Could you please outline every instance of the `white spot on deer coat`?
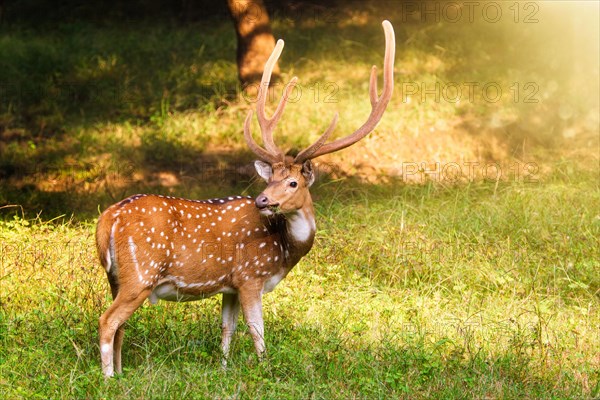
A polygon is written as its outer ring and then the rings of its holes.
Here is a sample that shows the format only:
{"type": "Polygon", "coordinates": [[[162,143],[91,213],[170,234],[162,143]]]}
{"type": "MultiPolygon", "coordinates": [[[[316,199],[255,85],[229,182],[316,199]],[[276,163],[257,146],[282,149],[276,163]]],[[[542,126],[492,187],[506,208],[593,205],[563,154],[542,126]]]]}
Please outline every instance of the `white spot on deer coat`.
{"type": "Polygon", "coordinates": [[[139,269],[139,264],[137,260],[136,251],[136,246],[134,242],[132,237],[128,237],[128,243],[131,257],[136,271],[137,272],[139,281],[143,283],[143,278],[141,273],[139,269]]]}

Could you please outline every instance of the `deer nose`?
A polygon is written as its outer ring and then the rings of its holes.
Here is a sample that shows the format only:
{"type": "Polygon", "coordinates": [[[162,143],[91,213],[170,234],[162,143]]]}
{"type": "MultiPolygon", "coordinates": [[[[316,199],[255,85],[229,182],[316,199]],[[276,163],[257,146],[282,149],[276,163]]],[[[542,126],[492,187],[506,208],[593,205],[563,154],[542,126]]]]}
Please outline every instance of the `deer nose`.
{"type": "Polygon", "coordinates": [[[260,194],[255,200],[255,204],[257,208],[262,209],[266,208],[269,204],[269,200],[267,196],[263,194],[260,194]]]}

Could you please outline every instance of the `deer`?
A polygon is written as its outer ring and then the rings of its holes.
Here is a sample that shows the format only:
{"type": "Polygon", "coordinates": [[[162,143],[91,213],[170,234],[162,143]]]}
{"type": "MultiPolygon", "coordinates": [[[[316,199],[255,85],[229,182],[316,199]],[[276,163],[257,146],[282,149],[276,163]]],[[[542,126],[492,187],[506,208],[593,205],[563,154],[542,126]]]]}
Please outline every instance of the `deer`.
{"type": "Polygon", "coordinates": [[[263,147],[255,141],[251,133],[252,109],[248,113],[242,130],[249,149],[259,158],[254,163],[257,173],[268,185],[257,197],[235,196],[202,200],[192,200],[160,195],[136,194],[108,207],[98,218],[96,233],[96,244],[100,262],[105,269],[113,301],[99,319],[99,336],[102,370],[106,379],[122,371],[121,351],[123,343],[125,321],[148,299],[152,305],[159,300],[180,302],[198,300],[222,293],[222,335],[221,340],[222,362],[226,368],[231,343],[241,309],[259,361],[266,353],[262,304],[262,296],[271,291],[312,248],[316,232],[315,213],[309,189],[315,180],[315,172],[311,160],[353,145],[374,130],[381,119],[392,95],[395,42],[393,27],[389,21],[383,21],[385,44],[382,92],[378,95],[377,66],[372,67],[369,81],[370,113],[366,121],[353,133],[327,143],[338,121],[337,112],[325,132],[312,144],[293,157],[287,156],[273,141],[273,131],[282,115],[290,94],[298,80],[294,76],[285,87],[280,101],[271,117],[266,116],[266,100],[272,72],[284,46],[283,40],[279,40],[265,66],[256,102],[256,111],[263,147]]]}

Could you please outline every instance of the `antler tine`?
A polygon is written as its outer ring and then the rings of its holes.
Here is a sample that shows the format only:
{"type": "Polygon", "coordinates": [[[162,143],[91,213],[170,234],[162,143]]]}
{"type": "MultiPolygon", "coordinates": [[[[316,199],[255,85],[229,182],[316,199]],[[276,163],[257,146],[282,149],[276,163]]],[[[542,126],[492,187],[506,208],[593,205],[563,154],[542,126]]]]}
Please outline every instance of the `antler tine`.
{"type": "Polygon", "coordinates": [[[284,161],[284,154],[275,144],[273,138],[273,130],[281,117],[289,97],[297,82],[297,78],[293,77],[285,88],[280,101],[272,117],[268,118],[265,111],[267,95],[273,69],[282,52],[284,45],[284,40],[278,40],[274,49],[269,58],[265,64],[257,98],[256,112],[261,132],[262,139],[266,149],[257,144],[252,137],[250,128],[252,112],[249,113],[244,124],[244,136],[249,147],[257,156],[264,160],[272,163],[284,161]]]}
{"type": "Polygon", "coordinates": [[[371,69],[371,72],[369,84],[369,90],[370,100],[372,108],[376,105],[378,99],[377,90],[377,68],[374,64],[371,69]]]}
{"type": "Polygon", "coordinates": [[[307,160],[312,158],[312,156],[319,148],[323,146],[335,128],[338,120],[339,114],[336,112],[332,121],[327,129],[319,138],[319,139],[307,148],[300,152],[294,159],[294,163],[302,163],[307,160]]]}
{"type": "Polygon", "coordinates": [[[252,110],[250,110],[245,120],[244,125],[244,137],[246,141],[249,148],[261,159],[268,162],[272,163],[280,162],[281,158],[278,154],[274,154],[264,149],[259,145],[255,141],[252,136],[250,127],[253,114],[252,110]]]}
{"type": "MultiPolygon", "coordinates": [[[[377,69],[374,65],[371,70],[369,89],[369,95],[372,108],[371,112],[366,122],[357,130],[353,133],[345,137],[323,145],[313,151],[311,155],[305,158],[313,158],[340,150],[353,144],[360,140],[372,131],[380,120],[392,95],[393,89],[393,69],[395,53],[395,39],[393,27],[389,21],[386,20],[382,23],[385,34],[386,47],[384,59],[383,88],[381,96],[377,96],[377,69]]],[[[322,140],[320,138],[315,145],[322,140]]],[[[305,152],[303,151],[297,158],[305,152]]]]}
{"type": "Polygon", "coordinates": [[[257,117],[261,130],[263,142],[268,151],[277,155],[283,162],[284,156],[283,152],[275,145],[273,138],[273,130],[282,115],[290,94],[296,85],[297,77],[292,78],[285,88],[280,101],[272,117],[270,118],[266,116],[265,108],[268,89],[273,69],[282,52],[284,45],[284,41],[279,39],[271,55],[265,65],[257,100],[257,117]]]}

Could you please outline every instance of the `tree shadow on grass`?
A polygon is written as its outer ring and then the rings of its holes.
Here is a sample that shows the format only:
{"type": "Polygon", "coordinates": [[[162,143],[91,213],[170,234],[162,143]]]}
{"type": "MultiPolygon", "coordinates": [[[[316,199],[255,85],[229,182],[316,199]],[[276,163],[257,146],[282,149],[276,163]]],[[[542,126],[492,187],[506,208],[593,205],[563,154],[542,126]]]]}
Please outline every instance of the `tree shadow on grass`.
{"type": "MultiPolygon", "coordinates": [[[[214,110],[239,94],[235,64],[235,36],[229,21],[210,21],[210,27],[191,25],[181,28],[164,21],[156,26],[148,22],[136,22],[133,26],[116,23],[100,28],[92,24],[70,22],[56,26],[44,34],[16,26],[4,27],[0,49],[3,55],[0,68],[4,71],[0,109],[0,204],[21,204],[29,216],[42,212],[49,219],[62,215],[94,216],[100,208],[138,191],[165,193],[189,197],[219,195],[245,189],[253,177],[245,164],[253,159],[245,152],[206,152],[203,147],[208,139],[200,136],[193,146],[165,133],[160,121],[172,112],[208,108],[214,110]],[[138,145],[97,146],[98,139],[78,133],[96,125],[112,123],[149,127],[138,145]]],[[[347,27],[339,34],[356,33],[347,27]]]]}
{"type": "MultiPolygon", "coordinates": [[[[199,155],[191,153],[170,162],[163,162],[143,167],[134,162],[110,159],[95,164],[66,166],[62,165],[56,169],[44,168],[23,174],[14,174],[0,181],[0,203],[7,204],[20,205],[25,215],[30,219],[40,213],[43,220],[47,220],[62,216],[79,221],[97,217],[102,210],[130,195],[141,193],[153,193],[181,197],[202,199],[237,194],[248,194],[255,190],[254,170],[250,153],[230,152],[204,153],[199,155]]],[[[21,209],[5,208],[0,211],[2,218],[8,218],[16,213],[21,214],[21,209]]]]}
{"type": "MultiPolygon", "coordinates": [[[[159,123],[171,113],[192,110],[209,110],[203,116],[213,116],[220,107],[226,108],[239,99],[235,59],[235,36],[229,20],[211,19],[183,26],[159,19],[130,22],[117,19],[106,25],[71,21],[52,26],[46,33],[16,25],[2,28],[0,68],[3,72],[0,109],[0,204],[20,204],[31,217],[41,210],[48,219],[61,215],[91,218],[109,204],[135,192],[151,192],[201,198],[255,190],[251,184],[253,176],[250,153],[230,150],[206,151],[209,137],[200,133],[195,143],[179,140],[180,130],[170,136],[159,123]],[[99,140],[77,132],[113,123],[123,126],[149,128],[136,143],[98,145],[99,140]]],[[[287,66],[319,64],[322,60],[342,60],[346,63],[381,63],[381,50],[369,44],[383,42],[379,20],[387,18],[403,21],[396,26],[398,76],[410,82],[428,84],[436,76],[443,78],[471,78],[472,70],[499,73],[503,79],[507,77],[501,65],[486,58],[487,38],[491,37],[501,50],[513,54],[502,45],[510,42],[499,28],[484,26],[489,35],[475,41],[471,30],[461,30],[460,24],[436,24],[402,19],[398,8],[388,9],[368,3],[363,10],[342,8],[334,13],[306,14],[288,20],[278,28],[287,41],[285,62],[296,59],[287,66]],[[450,37],[445,29],[461,34],[447,43],[441,39],[450,37]],[[438,42],[461,55],[454,58],[438,42]]],[[[518,156],[524,157],[524,143],[556,142],[556,133],[570,132],[568,124],[556,117],[559,103],[546,102],[527,116],[552,115],[551,123],[534,125],[535,118],[524,119],[518,124],[506,124],[491,134],[504,143],[518,156]]],[[[418,130],[426,130],[439,115],[430,110],[421,116],[423,107],[402,103],[407,115],[414,113],[418,130]]],[[[462,118],[461,134],[470,137],[480,134],[482,121],[488,119],[493,108],[471,118],[462,118]]],[[[362,76],[348,79],[349,86],[366,84],[362,76]]],[[[428,143],[420,143],[425,150],[416,157],[431,157],[428,143]]],[[[333,176],[345,176],[341,166],[333,176]]],[[[440,140],[423,136],[422,142],[440,140]]]]}

